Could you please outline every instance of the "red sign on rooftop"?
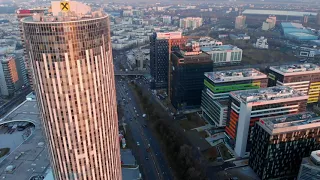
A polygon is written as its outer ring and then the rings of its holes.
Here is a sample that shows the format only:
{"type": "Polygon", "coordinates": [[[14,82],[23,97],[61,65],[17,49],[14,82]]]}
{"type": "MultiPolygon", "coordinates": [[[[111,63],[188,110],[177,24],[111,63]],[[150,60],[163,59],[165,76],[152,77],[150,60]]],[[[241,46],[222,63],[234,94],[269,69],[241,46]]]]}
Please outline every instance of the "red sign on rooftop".
{"type": "Polygon", "coordinates": [[[30,10],[26,10],[20,9],[22,10],[18,10],[17,13],[20,14],[30,14],[32,12],[30,10]]]}

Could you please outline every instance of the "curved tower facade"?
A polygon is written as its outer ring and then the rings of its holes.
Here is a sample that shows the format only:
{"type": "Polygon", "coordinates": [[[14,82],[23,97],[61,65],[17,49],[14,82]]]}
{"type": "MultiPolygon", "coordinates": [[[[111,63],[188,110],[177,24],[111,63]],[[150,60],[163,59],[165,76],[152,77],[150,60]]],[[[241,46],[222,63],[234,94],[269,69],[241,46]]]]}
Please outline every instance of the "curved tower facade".
{"type": "Polygon", "coordinates": [[[48,147],[55,178],[60,180],[77,179],[82,180],[86,179],[107,180],[121,180],[120,148],[118,134],[118,126],[115,84],[110,36],[109,19],[107,15],[98,13],[81,17],[74,15],[56,17],[51,15],[42,17],[36,15],[22,20],[26,41],[27,51],[31,60],[37,98],[41,112],[44,132],[48,141],[48,147]]]}

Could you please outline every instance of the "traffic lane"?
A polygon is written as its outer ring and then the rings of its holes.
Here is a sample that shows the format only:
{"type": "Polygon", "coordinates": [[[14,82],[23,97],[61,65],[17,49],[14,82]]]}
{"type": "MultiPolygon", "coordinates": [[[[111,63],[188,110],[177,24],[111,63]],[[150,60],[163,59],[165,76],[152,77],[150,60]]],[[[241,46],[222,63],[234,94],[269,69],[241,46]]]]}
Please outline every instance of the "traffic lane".
{"type": "MultiPolygon", "coordinates": [[[[136,133],[132,133],[135,139],[140,140],[136,142],[139,142],[140,146],[137,146],[137,153],[140,158],[140,164],[141,164],[143,169],[147,172],[147,175],[148,179],[153,179],[155,178],[157,173],[155,168],[150,160],[146,160],[146,154],[147,144],[145,143],[144,136],[141,131],[139,123],[135,120],[130,121],[130,119],[128,123],[133,132],[137,132],[136,133]]],[[[127,119],[134,116],[134,113],[132,109],[130,109],[128,114],[127,119]]]]}
{"type": "MultiPolygon", "coordinates": [[[[166,161],[162,152],[159,144],[155,141],[151,141],[151,145],[157,155],[156,154],[157,161],[161,164],[160,167],[162,171],[163,173],[164,171],[164,176],[167,176],[167,179],[173,179],[172,176],[172,174],[166,161]]],[[[150,129],[148,128],[144,128],[144,131],[146,135],[147,135],[149,139],[154,139],[154,137],[150,129]]],[[[145,85],[146,84],[140,81],[142,83],[138,85],[143,87],[140,87],[144,90],[142,91],[146,91],[148,88],[142,86],[143,85],[145,85]]],[[[144,124],[146,123],[146,119],[142,118],[142,120],[141,120],[144,124]]],[[[151,94],[150,91],[149,93],[151,94]]],[[[150,98],[149,99],[150,101],[150,98]]]]}
{"type": "MultiPolygon", "coordinates": [[[[151,166],[154,164],[148,160],[147,161],[145,157],[146,152],[143,150],[146,150],[147,146],[148,145],[144,143],[143,134],[141,133],[140,126],[139,125],[137,121],[130,121],[129,119],[134,117],[135,112],[134,114],[132,107],[130,107],[130,104],[126,104],[127,108],[125,115],[127,124],[131,127],[128,128],[131,128],[132,132],[140,132],[140,133],[132,133],[132,136],[135,141],[134,144],[135,148],[133,149],[136,156],[139,161],[138,161],[140,166],[141,166],[144,171],[145,177],[148,179],[155,179],[157,173],[155,169],[155,167],[151,166]],[[140,146],[137,146],[137,142],[141,143],[140,144],[140,146]],[[149,168],[149,167],[153,167],[154,168],[149,168]]],[[[120,90],[120,94],[124,95],[124,90],[121,85],[119,89],[120,90]]]]}
{"type": "MultiPolygon", "coordinates": [[[[144,127],[143,129],[142,124],[145,124],[142,119],[144,119],[141,117],[143,113],[136,102],[134,96],[131,101],[128,102],[133,105],[132,109],[131,109],[133,114],[134,113],[135,113],[134,116],[137,114],[139,114],[139,117],[136,118],[137,123],[138,122],[137,126],[139,126],[140,130],[140,131],[145,139],[145,146],[147,151],[148,145],[149,143],[151,146],[151,142],[155,142],[153,141],[150,142],[149,139],[151,140],[153,138],[151,138],[147,135],[144,134],[144,127]],[[134,107],[135,110],[133,110],[132,111],[133,107],[134,107]],[[142,122],[144,123],[141,123],[142,122]]],[[[150,158],[154,158],[153,160],[155,165],[157,169],[158,167],[159,175],[162,176],[162,169],[159,165],[157,161],[156,154],[159,154],[158,150],[154,151],[152,147],[151,148],[149,153],[148,153],[150,158]]],[[[128,92],[127,96],[129,97],[133,95],[131,91],[130,92],[131,88],[128,92]]]]}
{"type": "MultiPolygon", "coordinates": [[[[171,173],[167,164],[165,160],[164,161],[164,156],[158,143],[154,139],[154,137],[149,129],[147,127],[142,130],[143,132],[144,130],[147,140],[148,140],[152,150],[155,158],[158,163],[160,170],[164,179],[173,179],[171,173]]],[[[140,121],[142,125],[141,126],[144,124],[146,124],[146,122],[145,118],[142,118],[141,115],[145,112],[143,112],[135,101],[132,101],[132,104],[135,105],[138,114],[140,114],[140,117],[136,119],[140,121]]],[[[128,92],[129,97],[130,96],[133,96],[133,91],[132,93],[131,88],[128,92]]]]}

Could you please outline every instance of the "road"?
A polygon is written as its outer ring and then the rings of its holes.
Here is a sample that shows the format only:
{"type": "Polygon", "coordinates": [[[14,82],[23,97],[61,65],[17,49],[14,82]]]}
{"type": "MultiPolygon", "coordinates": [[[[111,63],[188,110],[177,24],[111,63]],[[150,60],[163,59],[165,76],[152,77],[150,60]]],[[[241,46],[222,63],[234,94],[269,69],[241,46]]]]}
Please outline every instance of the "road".
{"type": "Polygon", "coordinates": [[[133,138],[135,142],[134,145],[133,152],[138,161],[139,165],[142,167],[145,178],[151,180],[156,179],[160,179],[169,180],[173,179],[167,163],[165,160],[159,144],[154,136],[150,130],[148,126],[143,127],[147,124],[146,119],[142,117],[143,111],[139,106],[135,98],[134,93],[130,86],[128,84],[128,80],[120,80],[120,78],[116,78],[116,82],[117,98],[124,110],[124,121],[130,129],[132,133],[133,138]],[[150,150],[148,153],[147,150],[150,143],[150,150]],[[139,145],[136,143],[139,142],[139,145]]]}
{"type": "MultiPolygon", "coordinates": [[[[161,150],[160,145],[156,138],[147,125],[146,119],[142,117],[144,113],[143,109],[141,109],[134,95],[134,91],[129,84],[130,81],[128,76],[125,80],[121,80],[121,77],[115,77],[116,84],[117,98],[118,101],[122,106],[124,117],[124,122],[131,131],[133,140],[135,141],[133,149],[133,153],[137,160],[140,167],[142,167],[142,173],[145,179],[149,180],[173,180],[172,173],[168,164],[164,157],[164,155],[161,150]],[[147,150],[150,143],[150,149],[148,153],[147,150]],[[139,142],[139,145],[136,143],[139,142]]],[[[120,63],[124,62],[124,55],[120,54],[114,54],[114,58],[115,70],[119,70],[121,65],[122,67],[126,64],[120,65],[120,63]]],[[[148,86],[145,81],[145,86],[148,86]]]]}

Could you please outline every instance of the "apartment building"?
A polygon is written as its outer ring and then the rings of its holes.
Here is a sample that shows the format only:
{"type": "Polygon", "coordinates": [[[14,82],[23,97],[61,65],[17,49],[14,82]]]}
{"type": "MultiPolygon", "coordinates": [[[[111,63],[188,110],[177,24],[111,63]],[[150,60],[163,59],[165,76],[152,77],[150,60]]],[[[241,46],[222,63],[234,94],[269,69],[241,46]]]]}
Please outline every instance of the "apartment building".
{"type": "Polygon", "coordinates": [[[203,22],[203,19],[199,17],[186,17],[188,18],[184,18],[180,19],[180,28],[185,29],[191,29],[193,30],[201,26],[202,26],[203,22]]]}
{"type": "Polygon", "coordinates": [[[202,97],[201,106],[203,117],[211,124],[220,127],[222,127],[226,125],[227,114],[228,110],[229,94],[232,91],[245,90],[252,89],[267,88],[267,80],[268,80],[266,75],[252,68],[247,69],[241,69],[225,71],[209,72],[204,73],[204,88],[202,92],[202,97]]]}
{"type": "Polygon", "coordinates": [[[319,141],[320,137],[320,118],[315,114],[311,112],[303,112],[303,113],[284,115],[273,117],[262,118],[256,123],[252,134],[254,138],[252,142],[252,149],[250,153],[249,165],[262,180],[271,179],[294,179],[297,177],[302,159],[309,156],[312,151],[318,150],[320,147],[319,141]]]}
{"type": "Polygon", "coordinates": [[[230,92],[230,100],[227,120],[226,125],[226,141],[230,147],[234,149],[236,155],[240,157],[249,157],[253,137],[251,133],[256,122],[260,119],[265,117],[269,117],[302,112],[306,110],[306,105],[308,96],[302,92],[287,86],[276,86],[272,87],[259,89],[236,91],[230,92]]]}
{"type": "Polygon", "coordinates": [[[268,77],[269,77],[268,86],[289,86],[306,94],[309,96],[308,101],[308,103],[314,103],[319,101],[320,91],[320,69],[318,65],[309,63],[308,63],[303,64],[284,65],[280,66],[273,66],[269,68],[269,72],[268,77]]]}

